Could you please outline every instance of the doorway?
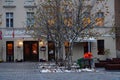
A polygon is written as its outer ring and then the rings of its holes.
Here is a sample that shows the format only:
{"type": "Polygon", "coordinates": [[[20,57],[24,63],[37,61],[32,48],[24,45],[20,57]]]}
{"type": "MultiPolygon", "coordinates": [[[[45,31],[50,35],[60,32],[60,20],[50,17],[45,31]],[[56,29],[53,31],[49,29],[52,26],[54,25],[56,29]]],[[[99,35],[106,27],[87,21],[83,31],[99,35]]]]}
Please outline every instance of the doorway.
{"type": "Polygon", "coordinates": [[[39,51],[38,41],[24,41],[23,43],[23,47],[24,51],[23,49],[24,53],[24,61],[39,61],[39,53],[38,49],[39,51]]]}
{"type": "Polygon", "coordinates": [[[6,61],[9,62],[13,62],[14,60],[14,42],[12,41],[7,41],[6,44],[6,61]]]}
{"type": "Polygon", "coordinates": [[[84,46],[84,53],[91,52],[91,42],[83,42],[84,46]]]}
{"type": "Polygon", "coordinates": [[[48,61],[55,61],[55,45],[53,41],[48,41],[48,61]]]}

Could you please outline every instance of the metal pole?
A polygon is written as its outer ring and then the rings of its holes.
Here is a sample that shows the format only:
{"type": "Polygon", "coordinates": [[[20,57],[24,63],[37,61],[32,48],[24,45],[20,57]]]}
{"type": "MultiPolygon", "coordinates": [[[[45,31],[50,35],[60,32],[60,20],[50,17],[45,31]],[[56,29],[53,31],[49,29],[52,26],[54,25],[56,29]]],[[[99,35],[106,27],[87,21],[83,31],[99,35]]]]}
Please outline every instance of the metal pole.
{"type": "Polygon", "coordinates": [[[88,52],[90,52],[90,48],[91,48],[90,42],[88,42],[88,52]]]}

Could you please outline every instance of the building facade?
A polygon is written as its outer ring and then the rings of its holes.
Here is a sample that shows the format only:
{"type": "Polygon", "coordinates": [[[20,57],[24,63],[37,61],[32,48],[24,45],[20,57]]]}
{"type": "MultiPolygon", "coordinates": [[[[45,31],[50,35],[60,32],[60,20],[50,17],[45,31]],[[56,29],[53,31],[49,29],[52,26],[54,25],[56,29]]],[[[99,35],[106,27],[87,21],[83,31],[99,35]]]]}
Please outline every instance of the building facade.
{"type": "MultiPolygon", "coordinates": [[[[55,56],[55,46],[53,42],[51,41],[45,41],[45,43],[42,42],[38,40],[33,39],[30,35],[26,34],[26,25],[28,25],[32,22],[29,22],[30,18],[32,21],[33,19],[32,15],[34,15],[35,8],[38,7],[35,5],[39,2],[36,0],[0,0],[1,1],[0,4],[0,59],[4,61],[8,61],[9,62],[18,60],[19,62],[20,60],[27,61],[37,61],[41,60],[54,61],[56,57],[55,56]]],[[[73,49],[73,61],[75,61],[80,58],[84,56],[82,55],[86,52],[91,51],[93,55],[93,57],[101,59],[111,58],[115,58],[116,56],[116,39],[112,36],[108,34],[106,34],[102,36],[97,38],[97,39],[92,38],[81,42],[75,42],[73,49]],[[104,54],[104,52],[105,51],[109,54],[104,54]]],[[[104,15],[104,21],[107,22],[107,21],[109,22],[103,25],[107,27],[97,27],[96,29],[99,31],[107,31],[107,29],[111,29],[113,27],[112,23],[113,25],[114,16],[113,18],[114,12],[114,0],[110,0],[105,4],[108,6],[110,14],[106,15],[105,16],[104,10],[103,8],[102,13],[99,14],[102,16],[104,15]]],[[[45,0],[39,0],[41,2],[45,0]]],[[[64,55],[65,57],[65,54],[64,55]]]]}
{"type": "Polygon", "coordinates": [[[119,6],[120,1],[119,0],[115,0],[115,18],[116,30],[115,28],[116,32],[116,49],[117,57],[119,57],[120,59],[120,41],[119,43],[120,39],[120,28],[119,24],[120,26],[119,20],[120,22],[120,8],[119,10],[120,4],[119,6]]]}

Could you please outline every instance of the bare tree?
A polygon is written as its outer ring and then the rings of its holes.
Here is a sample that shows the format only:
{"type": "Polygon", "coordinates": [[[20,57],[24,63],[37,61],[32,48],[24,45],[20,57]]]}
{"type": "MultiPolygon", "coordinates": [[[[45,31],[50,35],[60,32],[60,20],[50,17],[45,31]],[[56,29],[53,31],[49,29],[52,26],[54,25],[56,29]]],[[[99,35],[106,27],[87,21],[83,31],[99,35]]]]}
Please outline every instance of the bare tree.
{"type": "MultiPolygon", "coordinates": [[[[66,54],[66,58],[65,58],[68,70],[69,69],[70,69],[72,61],[72,53],[73,45],[75,41],[79,41],[87,38],[100,36],[101,34],[100,32],[96,31],[96,29],[94,27],[101,22],[101,19],[97,19],[96,16],[96,10],[100,12],[100,9],[93,6],[99,6],[97,5],[101,3],[103,5],[101,2],[101,0],[90,0],[86,2],[85,0],[46,0],[46,1],[39,3],[37,6],[35,17],[35,24],[27,27],[27,32],[33,36],[33,37],[40,38],[45,38],[43,39],[54,41],[56,48],[56,61],[61,60],[63,60],[63,52],[62,48],[63,48],[65,42],[69,44],[67,44],[68,51],[66,54]]],[[[103,7],[101,8],[105,7],[106,6],[101,6],[103,7]]],[[[104,5],[105,5],[105,1],[104,4],[104,5]]]]}

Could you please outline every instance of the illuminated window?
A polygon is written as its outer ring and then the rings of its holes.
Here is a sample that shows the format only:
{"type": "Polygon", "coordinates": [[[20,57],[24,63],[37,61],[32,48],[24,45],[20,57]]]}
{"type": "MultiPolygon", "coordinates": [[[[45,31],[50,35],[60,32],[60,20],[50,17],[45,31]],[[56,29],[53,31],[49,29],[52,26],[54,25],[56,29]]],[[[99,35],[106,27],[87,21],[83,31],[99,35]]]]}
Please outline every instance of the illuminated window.
{"type": "Polygon", "coordinates": [[[104,24],[104,13],[102,12],[98,12],[96,15],[96,26],[103,26],[104,24]]]}
{"type": "Polygon", "coordinates": [[[7,41],[6,44],[6,61],[14,61],[14,42],[12,41],[7,41]]]}
{"type": "Polygon", "coordinates": [[[9,53],[7,54],[12,54],[12,47],[13,45],[12,44],[8,44],[7,47],[8,47],[8,51],[9,53]]]}
{"type": "Polygon", "coordinates": [[[64,42],[65,47],[69,47],[70,45],[71,44],[67,41],[64,42]]]}
{"type": "Polygon", "coordinates": [[[90,18],[90,13],[88,12],[84,12],[83,16],[84,14],[83,19],[83,26],[85,27],[89,25],[91,21],[90,18]]]}
{"type": "Polygon", "coordinates": [[[68,18],[64,19],[64,24],[68,26],[69,27],[70,27],[74,24],[71,22],[73,22],[71,18],[68,18]]]}
{"type": "Polygon", "coordinates": [[[52,26],[55,24],[55,19],[50,19],[49,21],[48,19],[48,23],[51,27],[52,26]]]}

